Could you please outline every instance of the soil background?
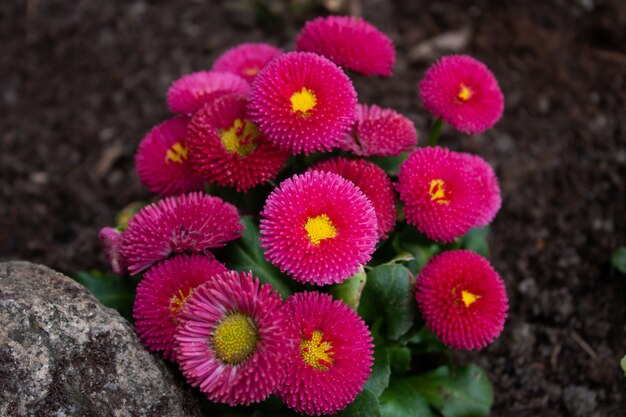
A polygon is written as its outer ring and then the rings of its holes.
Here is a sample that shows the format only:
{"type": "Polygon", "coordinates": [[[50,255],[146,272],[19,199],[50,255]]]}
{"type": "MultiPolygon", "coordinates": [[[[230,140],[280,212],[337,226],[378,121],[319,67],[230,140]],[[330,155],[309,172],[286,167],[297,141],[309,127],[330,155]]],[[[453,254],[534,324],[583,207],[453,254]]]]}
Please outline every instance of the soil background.
{"type": "MultiPolygon", "coordinates": [[[[431,61],[428,52],[434,38],[445,33],[454,40],[447,51],[466,52],[484,61],[495,73],[507,98],[503,120],[485,134],[469,138],[445,129],[441,144],[480,154],[496,167],[505,200],[490,235],[493,263],[505,279],[510,299],[510,317],[501,338],[482,353],[459,353],[462,360],[479,362],[490,373],[496,392],[493,416],[626,416],[626,383],[618,361],[626,352],[626,278],[610,268],[610,251],[626,242],[626,2],[621,0],[455,1],[411,1],[365,0],[349,2],[348,9],[362,14],[396,41],[398,60],[392,79],[357,78],[360,101],[395,108],[414,120],[423,139],[430,120],[416,98],[416,84],[431,61]]],[[[136,178],[133,165],[134,150],[145,132],[169,116],[163,97],[171,81],[188,72],[210,68],[212,61],[227,48],[244,41],[264,41],[291,49],[297,30],[305,20],[328,12],[324,4],[303,1],[279,2],[248,0],[217,2],[189,1],[3,0],[0,11],[0,260],[21,259],[42,263],[68,274],[84,269],[106,268],[97,239],[98,229],[113,222],[116,211],[131,201],[150,196],[136,178]]],[[[327,0],[326,6],[343,3],[327,0]]]]}

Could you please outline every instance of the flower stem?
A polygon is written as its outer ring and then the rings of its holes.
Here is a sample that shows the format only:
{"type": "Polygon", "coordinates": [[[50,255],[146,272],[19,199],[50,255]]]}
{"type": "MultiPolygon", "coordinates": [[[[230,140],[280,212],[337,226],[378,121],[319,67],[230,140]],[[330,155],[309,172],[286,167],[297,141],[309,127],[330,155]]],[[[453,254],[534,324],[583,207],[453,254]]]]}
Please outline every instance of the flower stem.
{"type": "Polygon", "coordinates": [[[432,147],[436,146],[439,138],[443,123],[441,119],[437,119],[431,128],[427,145],[432,147]]]}

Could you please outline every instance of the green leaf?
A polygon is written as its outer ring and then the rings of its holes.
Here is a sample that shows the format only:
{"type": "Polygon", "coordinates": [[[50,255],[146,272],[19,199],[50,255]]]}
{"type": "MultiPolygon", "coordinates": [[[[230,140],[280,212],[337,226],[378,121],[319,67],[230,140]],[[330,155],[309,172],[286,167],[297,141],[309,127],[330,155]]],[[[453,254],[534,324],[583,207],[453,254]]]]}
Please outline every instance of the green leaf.
{"type": "Polygon", "coordinates": [[[488,258],[490,253],[488,241],[487,240],[490,230],[489,226],[482,228],[478,228],[472,229],[463,237],[461,243],[461,247],[471,251],[475,252],[484,257],[488,258]]]}
{"type": "Polygon", "coordinates": [[[380,403],[381,417],[435,417],[429,407],[428,403],[411,385],[408,379],[404,378],[393,378],[390,382],[389,388],[383,393],[379,399],[380,403]]]}
{"type": "Polygon", "coordinates": [[[619,271],[624,274],[626,274],[626,246],[622,246],[613,252],[611,258],[611,262],[613,266],[619,271]]]}
{"type": "Polygon", "coordinates": [[[84,286],[91,291],[102,304],[118,311],[122,316],[131,321],[136,288],[139,280],[134,279],[127,276],[121,277],[111,273],[105,274],[96,270],[91,271],[81,271],[76,274],[73,279],[84,286]]]}
{"type": "Polygon", "coordinates": [[[403,266],[396,264],[384,264],[369,271],[367,275],[367,284],[364,289],[359,313],[364,317],[372,320],[377,317],[382,316],[384,320],[384,335],[393,340],[397,340],[411,328],[415,316],[416,308],[414,297],[413,276],[409,270],[403,266]]]}
{"type": "Polygon", "coordinates": [[[373,392],[378,398],[387,387],[389,383],[389,379],[391,374],[389,357],[386,349],[382,345],[382,340],[376,344],[374,352],[374,363],[370,377],[365,384],[365,388],[373,392]]]}
{"type": "Polygon", "coordinates": [[[343,301],[354,310],[357,310],[360,302],[362,292],[366,283],[367,276],[362,266],[355,275],[339,284],[332,287],[330,291],[335,299],[339,299],[343,301]]]}
{"type": "Polygon", "coordinates": [[[356,398],[353,402],[344,409],[335,415],[337,417],[381,417],[380,409],[378,401],[377,395],[365,388],[356,398]]]}
{"type": "Polygon", "coordinates": [[[407,383],[428,401],[431,406],[441,412],[444,417],[479,417],[488,416],[493,402],[493,389],[484,369],[474,365],[465,366],[452,371],[445,365],[430,372],[407,378],[407,383]]]}
{"type": "Polygon", "coordinates": [[[621,368],[625,375],[626,377],[626,355],[620,360],[620,364],[621,368]]]}
{"type": "Polygon", "coordinates": [[[406,160],[410,153],[411,152],[405,152],[398,156],[378,157],[370,157],[369,160],[373,162],[385,170],[388,175],[392,176],[396,176],[402,163],[406,160]]]}
{"type": "Polygon", "coordinates": [[[411,363],[411,351],[408,347],[404,346],[388,346],[387,349],[391,370],[394,375],[402,375],[409,371],[411,363]]]}
{"type": "Polygon", "coordinates": [[[413,345],[413,352],[417,354],[439,352],[446,351],[447,347],[442,343],[438,337],[425,326],[421,330],[411,337],[409,341],[410,344],[413,345]]]}

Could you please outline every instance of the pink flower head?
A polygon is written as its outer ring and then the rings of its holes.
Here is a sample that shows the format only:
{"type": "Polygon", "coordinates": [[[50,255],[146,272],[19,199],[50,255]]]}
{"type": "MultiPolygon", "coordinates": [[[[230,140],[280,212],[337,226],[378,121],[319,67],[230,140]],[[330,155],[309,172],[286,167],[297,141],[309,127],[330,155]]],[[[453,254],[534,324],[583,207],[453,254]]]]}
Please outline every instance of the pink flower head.
{"type": "Polygon", "coordinates": [[[337,157],[318,163],[311,170],[333,172],[352,182],[362,191],[372,204],[376,213],[378,238],[385,239],[390,231],[394,228],[396,220],[396,204],[395,195],[391,181],[383,169],[372,162],[362,159],[353,159],[337,157]]]}
{"type": "Polygon", "coordinates": [[[434,332],[444,344],[452,348],[465,350],[482,349],[490,343],[501,333],[507,316],[508,302],[504,284],[502,280],[486,259],[475,253],[465,250],[455,250],[442,253],[432,258],[421,271],[418,277],[416,298],[421,312],[430,330],[434,332]]]}
{"type": "Polygon", "coordinates": [[[357,104],[357,119],[351,133],[346,136],[341,148],[360,156],[396,156],[401,153],[415,148],[418,140],[417,132],[413,123],[402,115],[391,109],[385,109],[376,105],[368,106],[364,104],[357,104]]]}
{"type": "Polygon", "coordinates": [[[122,234],[118,229],[110,227],[104,227],[99,232],[98,237],[103,248],[104,253],[108,263],[113,273],[120,276],[125,275],[128,271],[126,260],[121,251],[122,245],[122,234]]]}
{"type": "Polygon", "coordinates": [[[246,100],[242,96],[228,95],[217,100],[212,104],[206,106],[195,114],[188,129],[188,141],[191,152],[192,165],[209,181],[221,185],[234,187],[239,191],[245,191],[257,185],[274,178],[285,165],[288,154],[268,142],[258,130],[256,125],[245,118],[246,100]]]}
{"type": "Polygon", "coordinates": [[[367,75],[391,76],[393,67],[396,59],[394,46],[390,38],[381,32],[375,27],[361,18],[349,16],[330,16],[328,17],[320,17],[311,21],[307,22],[297,37],[295,49],[299,51],[313,52],[325,56],[337,64],[348,69],[367,75]]]}
{"type": "Polygon", "coordinates": [[[293,324],[293,339],[299,342],[290,349],[286,358],[287,374],[283,383],[279,386],[278,394],[290,409],[310,415],[333,414],[343,409],[354,400],[363,387],[370,374],[373,361],[373,340],[369,330],[358,314],[341,301],[333,301],[330,295],[317,292],[302,292],[289,297],[286,303],[288,320],[293,324]]]}
{"type": "Polygon", "coordinates": [[[249,86],[248,82],[237,75],[228,72],[212,71],[199,71],[184,76],[175,81],[168,90],[167,95],[167,102],[170,112],[191,115],[200,109],[204,104],[209,103],[222,96],[228,94],[239,94],[244,96],[248,94],[249,86]]]}
{"type": "Polygon", "coordinates": [[[482,158],[476,155],[465,153],[458,154],[472,167],[482,186],[484,197],[484,205],[479,217],[475,226],[482,227],[486,226],[494,219],[501,206],[502,201],[500,189],[497,177],[492,167],[482,158]]]}
{"type": "Polygon", "coordinates": [[[451,243],[456,237],[464,234],[477,223],[484,205],[484,195],[480,180],[470,164],[456,153],[443,148],[431,147],[417,149],[404,161],[400,168],[397,187],[400,194],[400,200],[405,204],[404,211],[408,223],[416,226],[419,231],[427,235],[430,239],[451,243]]]}
{"type": "Polygon", "coordinates": [[[275,145],[294,154],[330,150],[341,143],[354,122],[356,115],[356,92],[350,80],[342,70],[329,60],[316,54],[300,52],[290,52],[282,55],[273,60],[254,80],[250,92],[248,109],[250,120],[258,124],[260,130],[275,145]]]}
{"type": "Polygon", "coordinates": [[[253,81],[259,71],[263,69],[266,65],[276,57],[283,53],[282,49],[263,43],[244,43],[228,50],[217,59],[213,65],[212,70],[233,73],[243,78],[249,82],[253,81]]]}
{"type": "Polygon", "coordinates": [[[495,77],[491,71],[481,62],[471,57],[464,55],[450,55],[442,58],[432,65],[426,72],[423,80],[419,83],[420,95],[426,109],[463,133],[472,134],[481,133],[490,128],[500,119],[504,108],[504,97],[495,77]]]}
{"type": "Polygon", "coordinates": [[[122,254],[126,257],[131,274],[136,274],[146,269],[156,262],[177,253],[198,253],[210,255],[209,249],[223,246],[226,242],[240,237],[243,228],[236,207],[217,197],[202,194],[198,192],[168,198],[144,207],[130,219],[127,230],[123,234],[122,254]]]}
{"type": "Polygon", "coordinates": [[[286,320],[281,298],[269,284],[262,285],[248,273],[230,271],[222,274],[196,289],[179,316],[179,325],[175,335],[178,362],[181,370],[189,382],[206,394],[211,401],[225,403],[232,406],[260,402],[274,392],[285,375],[285,356],[295,342],[290,336],[290,326],[286,320]]]}
{"type": "Polygon", "coordinates": [[[360,266],[366,264],[374,251],[377,240],[377,223],[374,208],[363,192],[351,182],[334,173],[329,172],[311,171],[285,180],[270,195],[261,214],[260,229],[260,241],[268,261],[279,267],[282,271],[290,274],[299,282],[321,285],[341,282],[355,274],[360,266]]]}
{"type": "Polygon", "coordinates": [[[190,119],[182,117],[176,117],[168,120],[154,127],[144,138],[140,144],[135,157],[136,170],[142,183],[154,193],[166,196],[200,190],[203,186],[203,180],[198,174],[194,172],[190,163],[186,138],[186,128],[190,119]]]}
{"type": "Polygon", "coordinates": [[[205,256],[181,254],[154,265],[146,272],[137,289],[133,312],[137,334],[151,351],[162,351],[164,356],[172,361],[176,361],[176,352],[174,348],[174,335],[178,321],[177,317],[184,306],[198,286],[213,279],[214,275],[227,271],[226,267],[218,261],[205,256]]]}

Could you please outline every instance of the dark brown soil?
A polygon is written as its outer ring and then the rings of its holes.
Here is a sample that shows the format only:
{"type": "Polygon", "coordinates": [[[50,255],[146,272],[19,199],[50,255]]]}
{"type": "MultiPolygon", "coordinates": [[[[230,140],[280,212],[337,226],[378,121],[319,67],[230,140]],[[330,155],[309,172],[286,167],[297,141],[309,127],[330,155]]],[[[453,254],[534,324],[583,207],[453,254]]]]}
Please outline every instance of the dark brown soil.
{"type": "MultiPolygon", "coordinates": [[[[609,252],[626,241],[626,4],[621,0],[450,2],[362,0],[364,16],[395,38],[399,60],[393,79],[357,79],[362,101],[394,107],[414,119],[423,138],[429,120],[416,99],[416,86],[428,63],[408,58],[415,46],[438,34],[469,27],[472,33],[465,51],[486,62],[498,77],[507,99],[504,119],[485,135],[468,138],[446,130],[442,144],[484,155],[498,169],[505,203],[492,228],[492,260],[506,280],[511,302],[510,318],[502,337],[484,352],[460,355],[463,360],[476,360],[488,370],[496,388],[495,416],[622,416],[626,406],[625,383],[618,361],[626,352],[626,278],[610,269],[609,252]]],[[[296,29],[322,7],[287,9],[282,2],[270,3],[274,10],[249,6],[258,2],[241,0],[218,3],[179,1],[131,1],[7,0],[1,5],[0,104],[0,258],[36,261],[70,274],[83,268],[105,268],[96,237],[99,228],[112,222],[115,212],[128,202],[148,196],[133,172],[133,152],[145,131],[168,116],[163,97],[169,82],[187,72],[209,67],[213,59],[226,48],[242,41],[267,41],[289,49],[296,29]]]]}

